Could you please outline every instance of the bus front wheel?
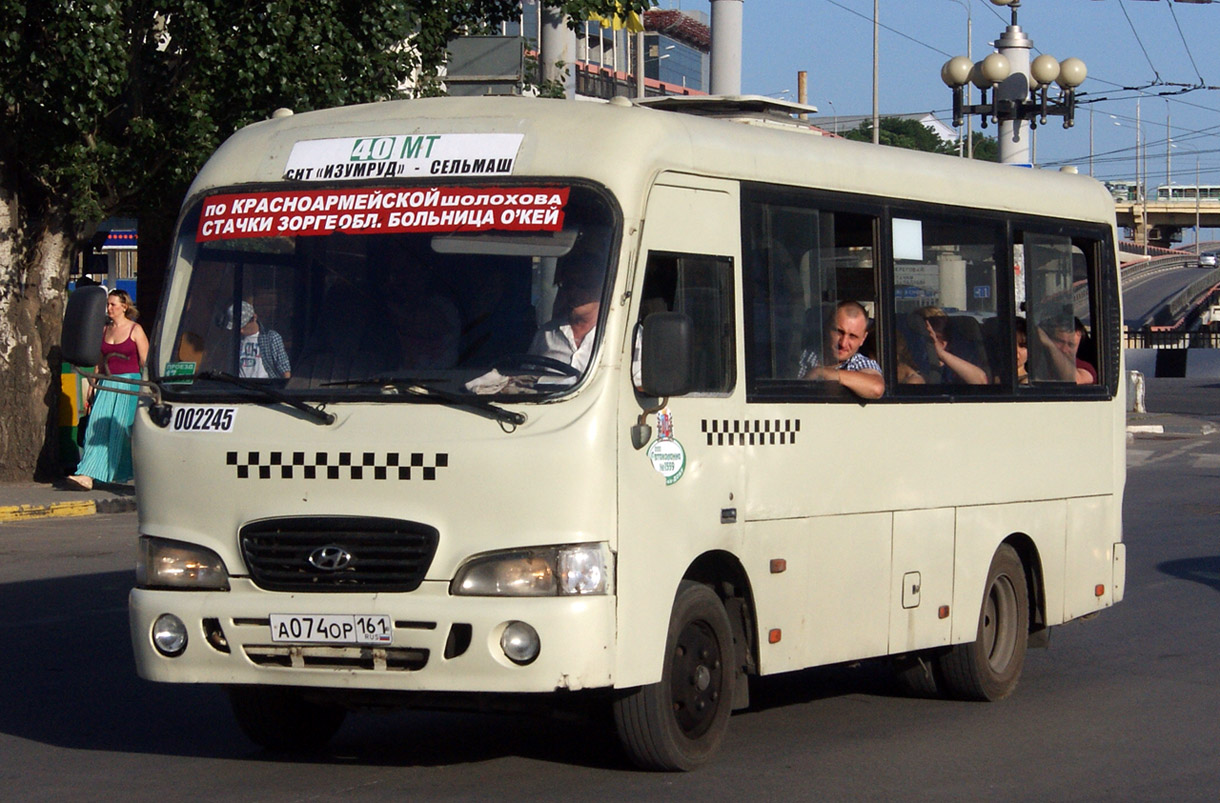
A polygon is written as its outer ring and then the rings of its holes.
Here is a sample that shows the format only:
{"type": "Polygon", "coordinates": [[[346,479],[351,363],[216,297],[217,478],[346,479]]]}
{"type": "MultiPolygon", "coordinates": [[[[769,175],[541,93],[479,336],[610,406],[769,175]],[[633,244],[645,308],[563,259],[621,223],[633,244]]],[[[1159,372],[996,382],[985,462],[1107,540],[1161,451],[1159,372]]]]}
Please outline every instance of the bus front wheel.
{"type": "Polygon", "coordinates": [[[1019,679],[1025,657],[1030,623],[1028,595],[1024,568],[1019,556],[1011,546],[1004,544],[997,550],[988,573],[975,642],[955,645],[940,657],[939,663],[945,691],[951,696],[968,700],[995,701],[1008,696],[1015,688],[1019,679]]]}
{"type": "Polygon", "coordinates": [[[683,580],[676,596],[668,632],[666,653],[660,682],[632,690],[614,703],[615,723],[621,742],[633,762],[646,769],[673,771],[689,770],[703,763],[714,753],[726,731],[734,697],[735,667],[731,625],[722,601],[707,585],[683,580]]]}

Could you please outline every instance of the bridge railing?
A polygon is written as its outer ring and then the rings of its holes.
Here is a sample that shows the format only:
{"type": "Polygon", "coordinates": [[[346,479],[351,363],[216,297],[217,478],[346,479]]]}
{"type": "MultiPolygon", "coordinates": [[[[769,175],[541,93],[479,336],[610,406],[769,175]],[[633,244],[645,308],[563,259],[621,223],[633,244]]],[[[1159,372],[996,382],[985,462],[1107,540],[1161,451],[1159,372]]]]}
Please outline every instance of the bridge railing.
{"type": "Polygon", "coordinates": [[[1182,332],[1139,329],[1137,330],[1127,330],[1124,334],[1124,347],[1128,349],[1146,348],[1159,349],[1220,348],[1220,332],[1205,330],[1182,332]]]}
{"type": "Polygon", "coordinates": [[[1220,283],[1220,268],[1210,270],[1170,299],[1166,304],[1170,320],[1175,321],[1179,320],[1192,305],[1203,295],[1220,283]]]}

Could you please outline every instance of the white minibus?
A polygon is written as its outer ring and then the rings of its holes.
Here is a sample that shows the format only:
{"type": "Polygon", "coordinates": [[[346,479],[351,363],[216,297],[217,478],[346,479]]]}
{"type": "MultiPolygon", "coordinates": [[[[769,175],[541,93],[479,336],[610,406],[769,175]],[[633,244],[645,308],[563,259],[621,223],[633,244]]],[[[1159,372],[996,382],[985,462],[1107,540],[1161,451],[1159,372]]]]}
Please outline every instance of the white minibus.
{"type": "MultiPolygon", "coordinates": [[[[1051,627],[1095,614],[1123,598],[1124,389],[1113,198],[1089,177],[993,165],[824,137],[797,122],[734,121],[629,102],[594,103],[503,97],[423,99],[276,116],[235,133],[200,170],[182,208],[134,431],[140,557],[129,617],[139,675],[152,681],[224,685],[241,728],[257,743],[276,749],[316,747],[332,737],[350,708],[383,705],[511,707],[526,703],[607,705],[629,758],[647,769],[689,770],[712,755],[756,676],[872,658],[891,662],[899,680],[922,694],[996,701],[1016,687],[1027,648],[1046,645],[1051,627]],[[871,372],[876,399],[851,390],[857,367],[871,372]],[[845,348],[842,315],[851,315],[856,339],[845,348]]],[[[101,330],[90,293],[76,295],[65,328],[65,351],[76,363],[90,363],[101,330]]]]}

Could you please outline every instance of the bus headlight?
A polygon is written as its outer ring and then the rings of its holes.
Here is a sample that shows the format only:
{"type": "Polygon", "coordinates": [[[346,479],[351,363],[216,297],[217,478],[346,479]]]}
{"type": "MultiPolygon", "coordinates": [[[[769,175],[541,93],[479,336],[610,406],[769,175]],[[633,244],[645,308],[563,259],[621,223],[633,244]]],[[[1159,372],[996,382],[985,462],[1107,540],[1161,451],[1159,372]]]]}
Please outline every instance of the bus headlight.
{"type": "Polygon", "coordinates": [[[138,588],[193,590],[229,590],[228,573],[220,557],[213,551],[197,545],[142,535],[139,541],[136,572],[136,584],[138,588]]]}
{"type": "Polygon", "coordinates": [[[550,547],[542,547],[491,553],[472,558],[459,569],[451,585],[451,593],[455,595],[484,596],[544,596],[603,595],[611,592],[611,555],[605,543],[550,547]]]}

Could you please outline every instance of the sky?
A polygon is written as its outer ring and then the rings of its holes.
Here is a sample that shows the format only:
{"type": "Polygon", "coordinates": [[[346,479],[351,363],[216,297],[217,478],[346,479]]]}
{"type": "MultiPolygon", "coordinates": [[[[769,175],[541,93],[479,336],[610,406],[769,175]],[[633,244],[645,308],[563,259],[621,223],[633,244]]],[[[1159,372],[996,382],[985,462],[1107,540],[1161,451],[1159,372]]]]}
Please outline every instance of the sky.
{"type": "MultiPolygon", "coordinates": [[[[1036,131],[1036,163],[1049,169],[1069,164],[1102,180],[1135,179],[1136,139],[1143,142],[1148,187],[1165,184],[1167,171],[1174,184],[1195,184],[1197,164],[1200,184],[1220,184],[1220,4],[1172,3],[1168,0],[1021,0],[1017,22],[1035,44],[1031,58],[1046,52],[1061,60],[1073,55],[1086,63],[1089,77],[1079,89],[1075,127],[1067,130],[1053,117],[1036,131]],[[1137,138],[1137,103],[1141,134],[1137,138]]],[[[743,93],[796,99],[797,71],[808,72],[808,102],[825,115],[866,115],[872,112],[872,0],[743,0],[743,93]]],[[[952,56],[967,54],[967,6],[973,21],[973,59],[982,60],[1010,22],[1011,10],[984,0],[879,0],[879,104],[881,115],[932,111],[951,125],[951,91],[940,81],[940,67],[952,56]]],[[[708,0],[658,0],[660,8],[711,11],[708,0]]],[[[995,136],[993,123],[984,132],[995,136]]]]}

